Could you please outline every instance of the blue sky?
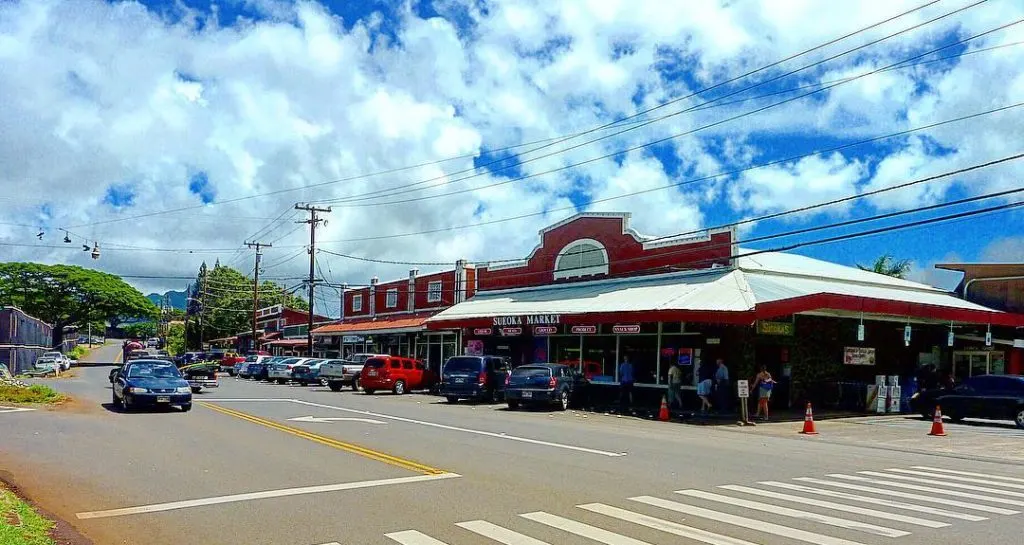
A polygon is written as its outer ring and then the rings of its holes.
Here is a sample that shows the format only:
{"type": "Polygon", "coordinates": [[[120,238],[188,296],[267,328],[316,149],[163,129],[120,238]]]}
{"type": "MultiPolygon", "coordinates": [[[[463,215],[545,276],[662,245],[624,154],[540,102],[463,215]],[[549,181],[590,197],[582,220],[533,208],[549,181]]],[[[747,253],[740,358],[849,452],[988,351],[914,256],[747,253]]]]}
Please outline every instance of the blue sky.
{"type": "MultiPolygon", "coordinates": [[[[298,274],[304,234],[287,211],[295,201],[329,201],[337,207],[320,239],[333,251],[400,261],[488,260],[524,256],[537,243],[536,231],[569,215],[559,209],[632,211],[636,228],[650,235],[663,235],[806,206],[1018,153],[1024,109],[696,183],[691,180],[854,142],[1024,100],[1024,48],[1011,45],[1023,36],[1016,26],[919,60],[929,62],[860,79],[782,106],[720,124],[721,120],[813,90],[812,86],[867,72],[982,32],[1024,14],[1021,4],[995,0],[826,63],[726,98],[753,84],[967,5],[946,1],[780,66],[657,110],[655,117],[721,99],[725,106],[686,112],[592,144],[539,159],[535,158],[615,129],[605,130],[530,154],[505,148],[589,129],[686,95],[912,8],[911,2],[877,3],[852,10],[812,4],[620,4],[609,2],[582,11],[572,2],[510,1],[322,2],[149,0],[137,4],[91,0],[74,10],[55,0],[21,1],[0,5],[0,37],[25,46],[0,64],[11,77],[0,83],[0,92],[19,97],[0,117],[19,131],[0,138],[0,154],[12,183],[34,183],[43,191],[0,203],[2,214],[55,232],[59,227],[108,247],[102,265],[118,273],[180,274],[214,254],[238,266],[249,256],[239,246],[252,234],[276,241],[267,259],[281,275],[298,274]],[[398,205],[369,207],[343,199],[446,175],[497,161],[478,177],[375,200],[393,200],[475,188],[474,192],[398,205]],[[353,240],[524,215],[542,215],[475,229],[371,242],[353,240]],[[180,248],[205,252],[167,261],[166,254],[117,251],[128,244],[136,248],[180,248]],[[356,180],[353,175],[390,170],[458,155],[463,159],[356,180]],[[691,133],[630,154],[614,152],[681,133],[691,133]],[[638,192],[637,196],[592,205],[608,197],[638,192]],[[519,175],[530,179],[486,188],[519,175]]],[[[950,285],[951,277],[927,274],[935,262],[951,260],[1024,260],[1020,212],[1006,212],[896,234],[799,249],[801,253],[845,264],[868,263],[883,252],[914,261],[918,279],[950,285]]],[[[741,239],[938,203],[1016,187],[1024,168],[1010,164],[741,229],[741,239]]],[[[330,262],[334,276],[359,284],[371,276],[402,277],[408,268],[339,260],[330,262]]],[[[1008,202],[1005,198],[780,241],[808,240],[1008,202]]],[[[62,260],[61,251],[26,250],[25,259],[62,260]]],[[[18,238],[12,227],[0,227],[0,239],[18,238]]]]}

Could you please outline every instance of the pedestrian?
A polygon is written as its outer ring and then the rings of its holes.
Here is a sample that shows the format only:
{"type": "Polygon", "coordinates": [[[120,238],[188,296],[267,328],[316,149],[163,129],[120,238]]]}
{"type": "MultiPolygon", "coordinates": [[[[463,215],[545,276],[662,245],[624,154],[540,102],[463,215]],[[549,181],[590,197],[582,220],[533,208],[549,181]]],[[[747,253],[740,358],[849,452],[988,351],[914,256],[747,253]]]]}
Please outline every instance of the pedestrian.
{"type": "Polygon", "coordinates": [[[724,412],[728,409],[730,392],[729,377],[729,371],[723,359],[720,357],[715,360],[717,366],[714,377],[714,382],[716,403],[720,412],[724,412]]]}
{"type": "Polygon", "coordinates": [[[682,384],[682,369],[677,362],[673,362],[668,372],[668,404],[670,409],[674,407],[682,408],[682,398],[681,394],[682,384]]]}
{"type": "Polygon", "coordinates": [[[633,391],[635,379],[633,366],[628,356],[624,356],[618,370],[620,386],[620,405],[623,411],[633,406],[633,391]]]}
{"type": "Polygon", "coordinates": [[[753,387],[757,389],[758,393],[758,406],[755,417],[761,417],[767,421],[769,417],[769,402],[775,382],[771,375],[767,370],[766,366],[762,365],[759,373],[757,374],[753,383],[753,387]]]}
{"type": "Polygon", "coordinates": [[[712,379],[708,378],[705,378],[698,383],[697,390],[697,394],[701,401],[701,406],[700,410],[701,414],[705,414],[713,408],[709,398],[712,392],[712,379]]]}

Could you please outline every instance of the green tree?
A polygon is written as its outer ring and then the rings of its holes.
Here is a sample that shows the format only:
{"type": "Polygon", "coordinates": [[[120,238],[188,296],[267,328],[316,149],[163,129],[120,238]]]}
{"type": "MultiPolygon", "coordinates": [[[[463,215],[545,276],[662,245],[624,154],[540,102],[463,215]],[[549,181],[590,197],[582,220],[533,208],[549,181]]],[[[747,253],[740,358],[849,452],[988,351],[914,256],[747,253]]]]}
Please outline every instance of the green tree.
{"type": "Polygon", "coordinates": [[[857,267],[863,270],[875,272],[881,274],[898,278],[905,278],[911,267],[911,260],[895,260],[891,254],[884,254],[875,260],[872,266],[868,267],[858,264],[857,267]]]}
{"type": "Polygon", "coordinates": [[[128,337],[146,339],[156,336],[157,334],[158,327],[156,322],[147,321],[121,325],[121,329],[128,337]]]}
{"type": "Polygon", "coordinates": [[[185,340],[185,328],[183,323],[176,322],[169,324],[166,339],[166,347],[170,355],[180,355],[186,351],[185,340]]]}
{"type": "Polygon", "coordinates": [[[66,326],[87,324],[91,321],[110,320],[119,317],[155,318],[157,308],[140,292],[115,275],[71,265],[47,265],[35,263],[10,262],[0,264],[0,305],[15,305],[27,313],[53,325],[52,345],[57,346],[63,342],[63,330],[66,326]]]}

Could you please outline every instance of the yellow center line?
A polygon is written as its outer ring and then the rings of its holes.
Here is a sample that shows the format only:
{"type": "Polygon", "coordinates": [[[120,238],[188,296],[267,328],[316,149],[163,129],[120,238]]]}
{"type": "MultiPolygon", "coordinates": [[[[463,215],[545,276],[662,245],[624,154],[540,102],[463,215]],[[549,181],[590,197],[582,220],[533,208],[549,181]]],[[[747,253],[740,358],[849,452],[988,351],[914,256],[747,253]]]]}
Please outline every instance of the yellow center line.
{"type": "Polygon", "coordinates": [[[446,471],[353,444],[340,441],[317,434],[224,407],[201,401],[195,403],[212,410],[309,440],[317,443],[405,469],[430,475],[437,475],[449,473],[446,471]]]}

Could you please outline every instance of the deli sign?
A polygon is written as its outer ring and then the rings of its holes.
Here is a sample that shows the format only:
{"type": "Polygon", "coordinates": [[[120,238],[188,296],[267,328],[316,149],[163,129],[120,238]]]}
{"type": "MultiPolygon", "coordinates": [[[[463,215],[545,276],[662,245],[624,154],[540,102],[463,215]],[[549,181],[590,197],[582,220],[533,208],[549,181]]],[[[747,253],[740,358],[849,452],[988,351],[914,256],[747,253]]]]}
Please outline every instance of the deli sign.
{"type": "Polygon", "coordinates": [[[557,325],[561,323],[561,316],[558,314],[541,314],[539,315],[511,316],[500,316],[492,318],[492,325],[497,327],[512,326],[557,325]]]}
{"type": "Polygon", "coordinates": [[[473,328],[472,332],[474,336],[487,336],[492,334],[492,328],[473,328]]]}

